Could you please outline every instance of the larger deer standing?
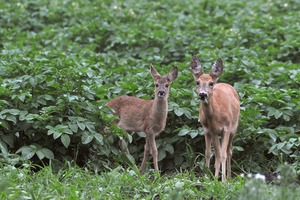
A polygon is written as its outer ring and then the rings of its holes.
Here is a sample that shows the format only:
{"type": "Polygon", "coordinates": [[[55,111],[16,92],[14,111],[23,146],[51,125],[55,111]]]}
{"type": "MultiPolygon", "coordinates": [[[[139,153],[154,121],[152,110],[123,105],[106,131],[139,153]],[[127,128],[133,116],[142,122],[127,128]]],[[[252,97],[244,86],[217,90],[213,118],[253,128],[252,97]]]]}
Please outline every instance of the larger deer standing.
{"type": "Polygon", "coordinates": [[[219,176],[220,166],[220,162],[222,166],[222,182],[225,182],[226,178],[226,161],[227,163],[227,177],[231,178],[231,169],[232,147],[233,139],[237,131],[240,108],[239,96],[236,91],[231,85],[224,83],[217,83],[217,79],[221,76],[223,69],[223,63],[220,58],[216,60],[209,74],[205,74],[198,59],[194,56],[190,63],[190,67],[195,79],[197,86],[197,94],[200,100],[200,111],[199,118],[204,130],[206,148],[205,152],[206,162],[206,166],[210,167],[210,159],[212,154],[211,150],[211,146],[213,143],[215,150],[215,176],[219,176]],[[221,145],[220,143],[219,136],[221,136],[222,140],[221,145]]]}
{"type": "Polygon", "coordinates": [[[146,162],[150,153],[152,153],[154,165],[155,170],[158,171],[158,153],[155,138],[158,134],[164,130],[166,124],[168,109],[168,100],[170,85],[177,77],[178,69],[176,65],[166,76],[161,76],[154,67],[150,64],[150,70],[154,80],[155,90],[154,88],[155,96],[154,100],[145,100],[134,97],[128,96],[121,96],[114,99],[106,104],[107,106],[111,107],[119,118],[120,119],[117,124],[121,128],[126,131],[133,131],[138,132],[143,131],[146,135],[146,142],[144,148],[144,155],[142,163],[140,169],[143,174],[144,170],[145,172],[146,162]]]}

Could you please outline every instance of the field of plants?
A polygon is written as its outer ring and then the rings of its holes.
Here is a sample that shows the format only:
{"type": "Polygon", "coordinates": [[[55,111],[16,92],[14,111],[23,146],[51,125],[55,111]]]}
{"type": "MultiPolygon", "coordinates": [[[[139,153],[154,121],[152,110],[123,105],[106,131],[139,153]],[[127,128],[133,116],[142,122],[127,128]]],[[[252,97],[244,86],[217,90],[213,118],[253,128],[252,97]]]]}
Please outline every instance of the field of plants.
{"type": "Polygon", "coordinates": [[[299,18],[300,0],[228,0],[222,1],[212,0],[168,0],[164,1],[130,0],[11,0],[6,0],[0,6],[0,199],[286,199],[299,199],[300,195],[300,89],[300,22],[299,18]],[[209,71],[214,61],[220,57],[224,63],[224,72],[218,81],[232,84],[240,95],[241,109],[238,131],[233,144],[233,179],[224,185],[212,176],[213,164],[209,170],[205,166],[205,145],[203,131],[198,121],[199,101],[195,92],[195,82],[188,66],[193,54],[198,57],[205,71],[209,71]],[[154,86],[149,67],[151,62],[161,74],[166,74],[175,64],[179,67],[179,73],[170,90],[168,118],[166,128],[156,139],[158,147],[160,174],[153,172],[152,158],[148,162],[146,174],[141,175],[137,168],[142,160],[146,134],[141,132],[131,135],[118,128],[113,122],[116,118],[105,104],[116,96],[127,95],[148,99],[154,99],[154,86]],[[119,150],[118,141],[126,138],[129,142],[130,155],[119,150]]]}

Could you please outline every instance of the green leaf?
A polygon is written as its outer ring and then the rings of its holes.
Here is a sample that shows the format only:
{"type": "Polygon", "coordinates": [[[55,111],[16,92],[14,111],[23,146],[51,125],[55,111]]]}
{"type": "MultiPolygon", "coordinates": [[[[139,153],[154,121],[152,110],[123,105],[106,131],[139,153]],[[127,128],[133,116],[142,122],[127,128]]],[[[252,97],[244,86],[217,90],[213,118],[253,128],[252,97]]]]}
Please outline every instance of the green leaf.
{"type": "Polygon", "coordinates": [[[5,121],[0,121],[0,126],[7,129],[8,127],[8,123],[5,121]]]}
{"type": "Polygon", "coordinates": [[[190,135],[192,139],[199,135],[199,132],[196,130],[192,130],[189,132],[189,136],[190,135]]]}
{"type": "Polygon", "coordinates": [[[177,116],[182,116],[184,113],[184,109],[180,108],[175,108],[174,111],[177,116]]]}
{"type": "Polygon", "coordinates": [[[85,131],[82,133],[82,137],[81,138],[82,144],[88,144],[93,140],[94,136],[92,133],[85,131]]]}
{"type": "Polygon", "coordinates": [[[181,132],[178,133],[178,136],[185,136],[186,135],[191,131],[187,129],[183,129],[179,131],[181,132]]]}
{"type": "Polygon", "coordinates": [[[174,147],[170,144],[168,144],[165,146],[165,150],[168,152],[172,155],[174,152],[174,147]]]}
{"type": "Polygon", "coordinates": [[[7,144],[12,148],[14,145],[14,135],[12,134],[8,134],[10,135],[2,135],[0,138],[7,144]]]}
{"type": "Polygon", "coordinates": [[[20,152],[22,153],[22,157],[24,157],[26,159],[31,159],[35,154],[35,149],[32,148],[28,146],[24,146],[22,147],[16,151],[16,153],[20,153],[20,152]]]}
{"type": "Polygon", "coordinates": [[[97,141],[102,145],[104,144],[103,141],[103,136],[101,134],[97,133],[94,135],[94,136],[97,141]]]}
{"type": "Polygon", "coordinates": [[[43,148],[39,151],[43,152],[44,156],[48,159],[54,159],[54,155],[52,151],[47,148],[43,148]]]}
{"type": "Polygon", "coordinates": [[[15,125],[17,122],[17,121],[16,117],[12,115],[8,115],[6,118],[7,121],[10,121],[14,123],[15,125]]]}
{"type": "Polygon", "coordinates": [[[54,139],[56,139],[60,137],[63,133],[62,132],[54,131],[53,136],[54,139]]]}
{"type": "Polygon", "coordinates": [[[131,134],[127,134],[127,138],[129,143],[132,143],[132,139],[133,139],[131,134]]]}
{"type": "Polygon", "coordinates": [[[85,124],[81,122],[78,121],[76,122],[78,126],[81,130],[85,130],[85,124]]]}
{"type": "Polygon", "coordinates": [[[71,140],[69,135],[65,134],[64,134],[60,137],[61,141],[65,147],[66,148],[68,148],[70,144],[71,140]]]}
{"type": "Polygon", "coordinates": [[[144,132],[137,132],[138,136],[144,138],[146,137],[146,133],[144,132]]]}
{"type": "Polygon", "coordinates": [[[73,131],[71,132],[77,133],[78,131],[78,125],[74,123],[69,122],[68,124],[69,128],[73,131]]]}
{"type": "Polygon", "coordinates": [[[91,122],[86,122],[85,125],[90,132],[95,132],[95,127],[93,123],[91,122]]]}
{"type": "Polygon", "coordinates": [[[163,160],[166,156],[166,151],[163,149],[159,149],[158,154],[158,162],[163,160]]]}
{"type": "Polygon", "coordinates": [[[36,154],[41,161],[45,156],[43,152],[39,150],[36,152],[36,154]]]}
{"type": "Polygon", "coordinates": [[[65,127],[63,130],[63,133],[68,133],[66,134],[72,135],[73,133],[69,128],[65,127]]]}
{"type": "Polygon", "coordinates": [[[7,158],[8,154],[8,149],[6,144],[0,140],[0,149],[2,154],[4,158],[7,158]]]}

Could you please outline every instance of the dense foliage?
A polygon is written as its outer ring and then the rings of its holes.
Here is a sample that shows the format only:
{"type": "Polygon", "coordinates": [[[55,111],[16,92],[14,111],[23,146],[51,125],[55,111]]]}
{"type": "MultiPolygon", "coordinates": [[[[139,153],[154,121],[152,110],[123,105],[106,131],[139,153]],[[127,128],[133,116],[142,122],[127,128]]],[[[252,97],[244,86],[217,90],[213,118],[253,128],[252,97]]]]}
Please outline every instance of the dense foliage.
{"type": "Polygon", "coordinates": [[[300,146],[299,128],[300,100],[299,92],[300,72],[299,64],[300,50],[299,2],[295,0],[251,1],[210,1],[206,0],[190,1],[171,0],[163,1],[122,1],[100,0],[90,1],[52,0],[24,0],[20,1],[7,1],[0,6],[0,160],[14,165],[26,160],[47,163],[49,159],[60,162],[66,159],[97,170],[114,167],[120,163],[127,165],[134,162],[140,164],[144,143],[143,132],[131,136],[116,127],[112,122],[114,118],[104,104],[118,95],[132,95],[147,99],[153,98],[153,82],[149,72],[149,63],[153,63],[161,74],[165,73],[174,65],[179,65],[179,78],[172,84],[169,105],[169,115],[166,129],[157,139],[161,171],[180,169],[203,170],[204,137],[198,119],[199,102],[194,93],[194,82],[188,64],[193,54],[198,56],[207,72],[216,58],[222,57],[225,67],[224,72],[219,81],[233,84],[241,96],[241,113],[239,130],[234,143],[233,164],[234,172],[259,172],[274,171],[280,163],[288,162],[299,170],[300,146]],[[129,137],[131,155],[119,152],[117,144],[119,138],[129,137]]]}

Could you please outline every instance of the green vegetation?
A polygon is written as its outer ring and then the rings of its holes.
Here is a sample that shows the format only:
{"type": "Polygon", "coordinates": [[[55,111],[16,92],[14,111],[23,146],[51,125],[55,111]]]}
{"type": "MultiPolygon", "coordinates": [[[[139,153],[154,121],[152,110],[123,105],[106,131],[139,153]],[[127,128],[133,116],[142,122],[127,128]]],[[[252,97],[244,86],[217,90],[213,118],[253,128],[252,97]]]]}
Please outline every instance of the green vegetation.
{"type": "Polygon", "coordinates": [[[300,92],[299,88],[300,78],[300,31],[299,20],[300,2],[296,0],[256,0],[252,1],[240,0],[225,1],[193,0],[142,1],[82,0],[27,0],[17,1],[13,0],[0,4],[0,180],[0,198],[5,199],[52,199],[56,197],[63,199],[131,199],[208,198],[223,199],[297,199],[299,183],[295,180],[280,184],[267,184],[254,179],[241,178],[240,174],[255,173],[264,174],[277,171],[279,166],[286,163],[291,168],[282,170],[284,180],[290,180],[300,172],[300,92]],[[193,54],[197,55],[207,72],[218,56],[224,61],[224,72],[219,81],[231,84],[238,90],[241,100],[241,113],[239,129],[234,144],[232,169],[236,177],[229,183],[224,185],[213,179],[204,165],[204,136],[198,120],[199,102],[194,92],[195,84],[188,64],[193,54]],[[140,133],[130,136],[112,123],[115,118],[104,104],[112,98],[122,95],[132,95],[147,99],[153,98],[153,82],[149,72],[149,63],[153,64],[163,75],[174,65],[179,66],[179,74],[170,91],[168,120],[166,129],[157,139],[161,175],[151,173],[152,164],[148,165],[149,173],[140,176],[135,166],[140,164],[143,153],[144,135],[140,133]],[[117,144],[120,138],[129,138],[130,155],[120,152],[117,144]],[[75,165],[66,167],[65,162],[75,165]]]}
{"type": "Polygon", "coordinates": [[[0,187],[0,198],[3,199],[170,199],[174,200],[187,199],[243,199],[250,200],[279,199],[299,199],[300,190],[299,186],[293,179],[295,175],[291,167],[286,166],[281,169],[282,175],[279,186],[276,181],[271,185],[257,179],[247,179],[239,176],[224,184],[219,181],[208,176],[204,176],[200,177],[194,173],[185,171],[173,173],[166,175],[160,175],[157,173],[147,173],[144,175],[140,175],[137,169],[125,169],[118,167],[105,173],[97,174],[92,173],[88,170],[69,165],[64,166],[64,169],[56,171],[49,166],[41,169],[33,174],[32,169],[39,169],[36,167],[24,164],[22,169],[9,166],[0,168],[0,176],[1,180],[0,187]]]}

